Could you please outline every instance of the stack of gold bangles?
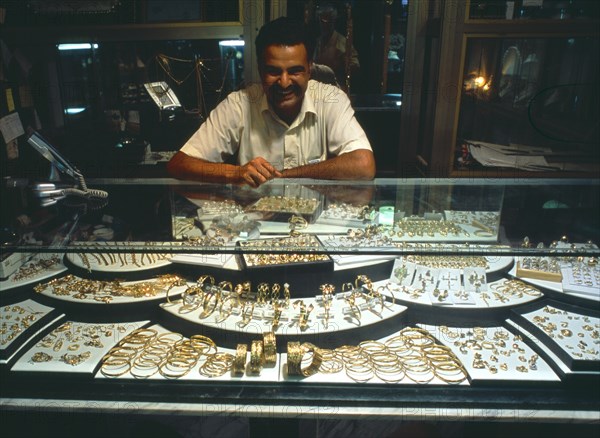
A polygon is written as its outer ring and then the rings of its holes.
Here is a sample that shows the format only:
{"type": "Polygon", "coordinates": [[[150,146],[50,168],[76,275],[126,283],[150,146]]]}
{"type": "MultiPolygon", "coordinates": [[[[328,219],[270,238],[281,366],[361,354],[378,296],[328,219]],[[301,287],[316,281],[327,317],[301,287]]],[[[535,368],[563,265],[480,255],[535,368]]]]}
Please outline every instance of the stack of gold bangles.
{"type": "MultiPolygon", "coordinates": [[[[263,340],[252,340],[250,347],[250,360],[248,366],[248,375],[260,376],[263,367],[272,367],[276,366],[277,358],[276,337],[273,331],[263,333],[263,340]]],[[[238,344],[236,348],[236,354],[233,360],[232,376],[242,376],[246,370],[246,361],[248,349],[246,344],[238,344]]]]}
{"type": "Polygon", "coordinates": [[[289,342],[287,352],[287,373],[291,376],[309,377],[317,373],[336,373],[345,369],[346,375],[355,382],[364,383],[376,377],[387,383],[397,383],[406,378],[416,383],[427,383],[436,378],[450,384],[458,384],[467,379],[466,370],[460,361],[449,348],[437,343],[430,333],[422,329],[409,327],[383,342],[370,340],[364,341],[355,346],[345,345],[332,350],[322,349],[310,343],[289,342]]]}
{"type": "Polygon", "coordinates": [[[176,379],[185,376],[199,363],[204,359],[203,363],[199,370],[200,374],[207,377],[219,377],[231,370],[234,360],[233,355],[226,353],[218,353],[215,343],[208,337],[201,335],[194,335],[186,340],[181,334],[168,332],[160,334],[154,329],[138,329],[126,337],[103,357],[100,372],[107,377],[116,377],[121,376],[129,372],[134,378],[148,378],[159,372],[165,378],[176,379]]]}
{"type": "Polygon", "coordinates": [[[319,371],[322,361],[321,350],[312,344],[310,343],[288,342],[287,351],[287,371],[289,376],[301,376],[308,377],[315,374],[319,371]],[[306,354],[310,355],[308,366],[302,368],[303,358],[306,354]]]}

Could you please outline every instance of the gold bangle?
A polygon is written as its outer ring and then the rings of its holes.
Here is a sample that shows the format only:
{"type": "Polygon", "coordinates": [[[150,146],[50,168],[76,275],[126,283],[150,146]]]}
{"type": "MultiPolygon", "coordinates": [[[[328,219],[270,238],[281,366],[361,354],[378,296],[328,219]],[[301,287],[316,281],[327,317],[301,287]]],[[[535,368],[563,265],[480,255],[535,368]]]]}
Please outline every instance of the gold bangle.
{"type": "Polygon", "coordinates": [[[179,310],[179,313],[187,312],[191,312],[198,308],[201,302],[199,294],[204,294],[201,288],[197,286],[191,286],[186,289],[182,295],[182,305],[179,310]]]}
{"type": "Polygon", "coordinates": [[[269,287],[268,283],[260,283],[257,287],[258,292],[256,302],[258,304],[265,304],[269,295],[269,287]]]}
{"type": "Polygon", "coordinates": [[[300,342],[288,342],[287,347],[287,372],[289,376],[297,376],[302,375],[301,368],[302,357],[303,355],[302,348],[300,342]]]}
{"type": "MultiPolygon", "coordinates": [[[[382,293],[383,289],[387,289],[388,291],[391,295],[392,301],[391,305],[384,306],[390,310],[393,310],[396,300],[395,296],[391,288],[387,287],[387,285],[385,286],[380,286],[377,290],[377,291],[383,298],[383,294],[382,293]]],[[[384,303],[388,301],[384,299],[384,303]]]]}
{"type": "Polygon", "coordinates": [[[276,339],[275,335],[272,331],[270,332],[266,332],[263,334],[264,366],[275,366],[277,359],[276,339]]]}
{"type": "Polygon", "coordinates": [[[184,280],[180,278],[176,277],[178,278],[174,281],[170,283],[166,290],[166,296],[167,304],[173,304],[173,303],[170,299],[170,291],[176,286],[182,286],[186,284],[184,280]]]}
{"type": "Polygon", "coordinates": [[[216,323],[220,323],[226,320],[231,314],[235,305],[233,302],[227,309],[224,313],[224,307],[226,303],[231,301],[235,302],[238,298],[235,296],[230,296],[224,300],[221,301],[221,304],[219,308],[219,318],[215,320],[216,323]]]}
{"type": "MultiPolygon", "coordinates": [[[[197,352],[201,354],[207,355],[217,351],[217,347],[213,340],[205,336],[201,335],[192,335],[188,342],[190,347],[192,351],[197,352]]],[[[186,344],[184,343],[180,344],[180,348],[186,344]]]]}
{"type": "Polygon", "coordinates": [[[221,281],[218,285],[222,292],[223,291],[227,290],[230,293],[234,292],[233,291],[233,286],[231,282],[229,281],[221,281]]]}
{"type": "Polygon", "coordinates": [[[286,308],[289,307],[291,296],[289,285],[288,283],[284,283],[283,287],[284,297],[284,305],[286,308]]]}
{"type": "Polygon", "coordinates": [[[278,283],[276,283],[271,287],[271,291],[269,299],[270,303],[274,303],[278,302],[280,293],[281,287],[278,283]]]}
{"type": "Polygon", "coordinates": [[[156,343],[159,344],[164,344],[170,346],[174,345],[175,344],[183,339],[183,335],[178,333],[170,332],[166,333],[164,333],[160,335],[156,338],[156,343]]]}
{"type": "Polygon", "coordinates": [[[374,372],[370,366],[360,365],[350,365],[346,364],[346,375],[351,379],[358,383],[366,383],[374,377],[374,372]]]}
{"type": "MultiPolygon", "coordinates": [[[[310,343],[302,343],[301,348],[302,357],[307,353],[312,353],[312,359],[310,364],[306,367],[301,369],[301,374],[305,377],[309,377],[315,374],[319,371],[322,361],[322,357],[320,351],[317,347],[310,343]]],[[[302,363],[302,358],[300,362],[302,363]]]]}
{"type": "Polygon", "coordinates": [[[247,351],[247,344],[237,344],[235,358],[232,367],[232,374],[236,376],[240,376],[244,374],[246,365],[247,351]]]}
{"type": "Polygon", "coordinates": [[[103,375],[107,377],[118,377],[125,374],[130,371],[131,367],[131,361],[129,358],[113,357],[110,356],[108,357],[105,356],[100,370],[103,375]]]}
{"type": "Polygon", "coordinates": [[[251,303],[247,302],[244,306],[243,310],[242,311],[242,325],[245,326],[249,324],[251,322],[253,315],[255,303],[251,303]]]}
{"type": "Polygon", "coordinates": [[[282,310],[279,304],[278,303],[274,303],[273,307],[273,312],[272,329],[273,333],[278,327],[280,322],[280,320],[282,314],[282,310]]]}
{"type": "Polygon", "coordinates": [[[201,314],[199,315],[199,319],[204,319],[211,315],[215,310],[218,304],[219,300],[219,294],[215,293],[206,293],[202,302],[203,310],[201,314]],[[214,303],[212,307],[209,312],[209,306],[214,296],[214,303]]]}
{"type": "Polygon", "coordinates": [[[348,303],[352,311],[354,318],[358,321],[358,325],[360,325],[362,316],[360,308],[356,303],[354,294],[349,297],[346,300],[348,303]]]}
{"type": "Polygon", "coordinates": [[[215,284],[215,280],[213,276],[209,275],[202,275],[202,276],[198,278],[197,283],[201,288],[204,286],[204,282],[208,279],[213,286],[215,284]]]}
{"type": "Polygon", "coordinates": [[[249,374],[260,375],[262,369],[264,364],[263,340],[253,340],[251,344],[250,363],[249,374]]]}
{"type": "Polygon", "coordinates": [[[210,378],[215,377],[219,377],[223,375],[229,371],[232,367],[234,360],[234,356],[228,353],[215,353],[207,358],[204,364],[200,367],[199,372],[202,375],[210,378]]]}

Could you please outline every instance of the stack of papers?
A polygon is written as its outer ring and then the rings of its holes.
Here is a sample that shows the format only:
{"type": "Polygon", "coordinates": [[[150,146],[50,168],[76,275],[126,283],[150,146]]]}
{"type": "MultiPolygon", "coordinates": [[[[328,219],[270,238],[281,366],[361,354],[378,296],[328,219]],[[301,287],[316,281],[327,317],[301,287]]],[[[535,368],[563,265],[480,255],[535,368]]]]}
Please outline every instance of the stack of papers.
{"type": "Polygon", "coordinates": [[[548,164],[544,156],[553,152],[547,148],[516,145],[512,145],[508,146],[478,141],[472,141],[468,140],[469,150],[474,159],[485,166],[514,168],[531,171],[554,171],[561,170],[561,166],[548,164]]]}

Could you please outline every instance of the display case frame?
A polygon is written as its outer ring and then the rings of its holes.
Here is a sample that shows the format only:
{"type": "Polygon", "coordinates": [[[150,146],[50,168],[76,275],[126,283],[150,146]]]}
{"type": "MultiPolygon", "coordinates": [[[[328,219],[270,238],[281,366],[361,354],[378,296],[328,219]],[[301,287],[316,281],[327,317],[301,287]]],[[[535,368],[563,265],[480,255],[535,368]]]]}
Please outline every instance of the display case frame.
{"type": "MultiPolygon", "coordinates": [[[[70,361],[84,349],[67,351],[67,341],[56,348],[56,323],[40,331],[36,351],[24,349],[0,369],[2,380],[0,404],[4,410],[23,412],[39,409],[50,412],[156,414],[174,411],[184,415],[224,415],[291,418],[344,418],[350,416],[372,419],[438,421],[484,421],[597,423],[599,407],[597,371],[564,370],[527,330],[509,322],[512,311],[553,298],[569,305],[597,309],[598,300],[554,291],[546,295],[546,288],[512,276],[504,264],[496,270],[462,272],[462,289],[489,296],[472,304],[442,305],[439,297],[445,288],[457,303],[462,298],[454,293],[451,267],[439,265],[444,259],[469,257],[469,267],[474,260],[523,257],[580,258],[587,263],[600,255],[598,248],[583,241],[599,237],[598,180],[404,180],[388,179],[360,182],[302,180],[275,180],[258,189],[170,180],[125,180],[91,179],[87,185],[109,191],[108,205],[60,204],[49,210],[36,208],[24,187],[3,190],[15,196],[3,197],[9,216],[26,213],[36,220],[41,212],[56,214],[55,222],[67,217],[73,221],[55,229],[48,219],[32,235],[44,243],[34,247],[41,254],[62,253],[73,257],[62,260],[69,273],[96,284],[110,281],[112,289],[125,293],[131,282],[150,283],[156,276],[175,273],[188,282],[156,289],[159,298],[104,301],[77,297],[70,300],[42,289],[61,284],[64,271],[31,283],[0,287],[0,300],[3,310],[28,298],[57,309],[65,315],[60,324],[71,321],[93,325],[144,322],[147,329],[211,337],[222,352],[233,354],[238,343],[250,344],[272,328],[277,339],[277,364],[259,376],[204,378],[196,364],[189,377],[103,377],[99,361],[88,373],[67,372],[74,364],[60,364],[64,372],[35,372],[35,360],[57,355],[70,361]],[[334,257],[336,268],[325,276],[283,270],[256,280],[242,298],[256,304],[233,311],[235,299],[216,311],[215,286],[225,301],[247,278],[246,272],[226,265],[249,248],[220,241],[207,242],[173,240],[172,215],[185,212],[173,197],[219,200],[229,198],[250,205],[263,196],[298,192],[300,186],[324,195],[324,212],[334,203],[370,207],[379,215],[363,214],[364,225],[349,233],[346,225],[274,222],[258,219],[262,237],[293,233],[312,233],[351,239],[352,245],[327,246],[316,251],[334,257]],[[386,383],[374,377],[365,383],[344,375],[286,376],[288,343],[307,342],[327,350],[366,341],[385,341],[401,331],[429,326],[439,327],[430,333],[440,345],[455,348],[469,378],[453,383],[435,380],[420,383],[410,380],[386,383]],[[447,211],[487,212],[476,219],[488,240],[448,243],[428,227],[445,225],[447,211]],[[276,328],[270,303],[260,303],[260,282],[280,283],[290,282],[291,304],[276,328]],[[396,259],[426,266],[413,271],[413,282],[387,287],[396,259]],[[478,344],[498,350],[496,367],[489,358],[483,369],[477,359],[463,359],[460,350],[478,344]],[[198,259],[167,266],[154,266],[153,253],[198,259]],[[424,280],[437,274],[439,285],[416,298],[419,271],[424,280]],[[392,206],[392,224],[402,224],[391,241],[375,234],[384,227],[392,206]],[[327,283],[337,288],[326,330],[324,320],[327,283]],[[107,237],[111,229],[113,238],[73,246],[68,243],[86,236],[107,237]],[[485,332],[484,340],[460,341],[459,328],[467,326],[473,337],[485,332]],[[474,369],[497,376],[507,373],[502,380],[470,379],[474,369]],[[585,243],[576,251],[568,245],[549,245],[548,238],[585,243]],[[408,234],[414,226],[425,227],[420,236],[408,234]],[[113,265],[113,270],[93,270],[96,264],[113,265]],[[48,230],[62,238],[46,242],[48,230]],[[95,264],[75,263],[86,258],[95,260],[95,264]],[[124,256],[137,253],[136,263],[124,256]],[[170,306],[188,306],[182,313],[170,306]],[[216,253],[221,257],[216,262],[209,257],[216,253]],[[191,292],[195,280],[200,289],[191,292]],[[439,264],[427,267],[432,258],[439,264]]],[[[257,254],[315,254],[314,249],[284,245],[274,248],[249,250],[257,254]]],[[[2,253],[32,253],[32,244],[9,242],[3,246],[2,253]]],[[[95,293],[79,282],[75,293],[95,293]]],[[[116,345],[123,337],[104,336],[116,345]]],[[[211,221],[196,238],[207,235],[211,221]]],[[[186,211],[196,214],[196,204],[186,211]]],[[[61,285],[67,291],[70,279],[61,285]]],[[[192,227],[203,221],[191,220],[192,227]]]]}

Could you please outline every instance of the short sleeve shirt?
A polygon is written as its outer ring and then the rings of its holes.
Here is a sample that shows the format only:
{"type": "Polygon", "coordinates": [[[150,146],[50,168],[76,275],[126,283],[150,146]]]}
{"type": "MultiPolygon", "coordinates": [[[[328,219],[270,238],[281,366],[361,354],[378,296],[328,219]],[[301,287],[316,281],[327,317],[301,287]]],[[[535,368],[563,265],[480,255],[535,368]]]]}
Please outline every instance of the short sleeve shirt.
{"type": "Polygon", "coordinates": [[[269,106],[261,84],[254,84],[242,90],[233,92],[211,112],[209,117],[180,150],[187,155],[213,162],[223,162],[237,155],[237,163],[243,165],[256,157],[263,157],[279,170],[292,168],[325,160],[328,158],[360,149],[372,150],[370,144],[362,128],[356,119],[348,97],[344,92],[335,86],[310,80],[300,112],[290,126],[280,119],[269,106]]]}

